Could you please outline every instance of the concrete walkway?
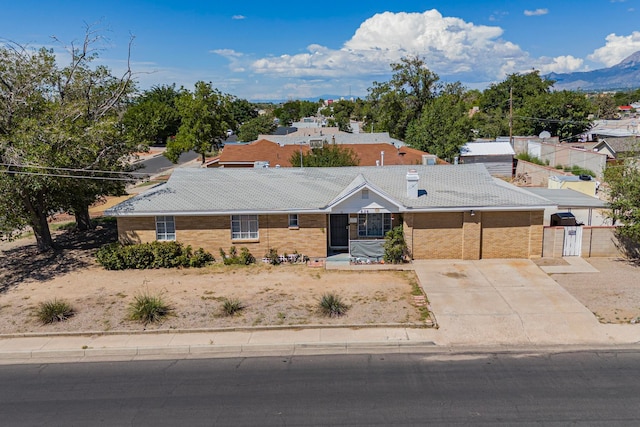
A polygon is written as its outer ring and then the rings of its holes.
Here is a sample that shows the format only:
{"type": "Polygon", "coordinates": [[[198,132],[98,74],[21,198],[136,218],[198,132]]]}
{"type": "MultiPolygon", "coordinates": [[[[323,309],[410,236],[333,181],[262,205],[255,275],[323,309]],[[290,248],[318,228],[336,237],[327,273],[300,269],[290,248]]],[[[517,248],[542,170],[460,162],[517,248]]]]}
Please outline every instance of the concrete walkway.
{"type": "MultiPolygon", "coordinates": [[[[158,358],[221,357],[262,355],[339,354],[376,352],[442,351],[446,352],[472,348],[481,351],[523,348],[538,349],[560,345],[597,347],[624,346],[640,346],[640,325],[604,325],[599,323],[594,315],[530,260],[441,261],[416,261],[413,266],[430,302],[440,329],[393,327],[349,327],[331,328],[310,326],[298,329],[207,331],[171,331],[123,334],[61,335],[0,337],[0,363],[20,363],[105,360],[128,360],[158,358]]],[[[562,273],[576,267],[569,263],[562,273]]]]}

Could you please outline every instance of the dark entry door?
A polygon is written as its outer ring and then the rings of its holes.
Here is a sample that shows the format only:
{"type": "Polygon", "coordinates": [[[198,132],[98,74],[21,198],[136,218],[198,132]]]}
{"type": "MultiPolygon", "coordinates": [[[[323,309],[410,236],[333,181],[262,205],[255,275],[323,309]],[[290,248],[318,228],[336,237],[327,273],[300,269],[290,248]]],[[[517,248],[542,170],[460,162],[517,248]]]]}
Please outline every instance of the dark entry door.
{"type": "Polygon", "coordinates": [[[333,248],[348,248],[349,240],[349,214],[331,214],[330,217],[330,246],[333,248]]]}

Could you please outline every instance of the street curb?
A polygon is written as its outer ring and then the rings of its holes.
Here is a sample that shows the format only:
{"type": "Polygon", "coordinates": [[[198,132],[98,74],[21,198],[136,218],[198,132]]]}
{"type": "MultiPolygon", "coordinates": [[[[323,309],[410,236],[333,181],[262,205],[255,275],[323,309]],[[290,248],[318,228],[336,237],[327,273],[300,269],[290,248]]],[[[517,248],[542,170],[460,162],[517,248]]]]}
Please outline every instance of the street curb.
{"type": "Polygon", "coordinates": [[[325,355],[329,349],[331,353],[342,354],[349,352],[362,352],[366,350],[381,349],[400,349],[433,347],[437,345],[432,341],[385,341],[383,342],[354,342],[315,343],[269,344],[219,345],[192,345],[136,347],[91,348],[75,349],[45,350],[30,350],[0,351],[0,360],[30,360],[37,359],[68,358],[72,361],[95,358],[110,357],[125,357],[134,358],[150,356],[167,356],[167,358],[197,356],[228,356],[232,354],[243,355],[270,353],[276,355],[294,355],[298,352],[311,355],[315,351],[320,351],[325,355]]]}
{"type": "Polygon", "coordinates": [[[430,329],[436,327],[423,323],[419,323],[403,324],[393,323],[391,324],[354,324],[332,325],[315,324],[307,325],[282,325],[247,327],[213,328],[177,329],[139,330],[97,331],[65,332],[31,332],[8,334],[0,334],[0,339],[29,338],[83,337],[113,336],[124,335],[150,335],[173,334],[208,333],[241,332],[247,332],[290,331],[296,331],[322,329],[349,329],[353,330],[364,329],[377,329],[384,328],[407,329],[430,329]]]}

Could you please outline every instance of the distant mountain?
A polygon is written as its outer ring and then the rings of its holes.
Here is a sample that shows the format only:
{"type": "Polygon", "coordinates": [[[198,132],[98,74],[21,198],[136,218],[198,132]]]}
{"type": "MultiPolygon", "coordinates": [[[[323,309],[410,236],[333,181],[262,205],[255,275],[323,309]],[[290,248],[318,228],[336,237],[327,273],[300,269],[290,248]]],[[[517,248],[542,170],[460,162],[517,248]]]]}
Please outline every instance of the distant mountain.
{"type": "Polygon", "coordinates": [[[601,69],[585,72],[563,73],[565,74],[551,73],[543,77],[556,81],[553,89],[560,90],[608,90],[631,89],[640,88],[640,50],[628,57],[618,64],[608,68],[601,69]]]}

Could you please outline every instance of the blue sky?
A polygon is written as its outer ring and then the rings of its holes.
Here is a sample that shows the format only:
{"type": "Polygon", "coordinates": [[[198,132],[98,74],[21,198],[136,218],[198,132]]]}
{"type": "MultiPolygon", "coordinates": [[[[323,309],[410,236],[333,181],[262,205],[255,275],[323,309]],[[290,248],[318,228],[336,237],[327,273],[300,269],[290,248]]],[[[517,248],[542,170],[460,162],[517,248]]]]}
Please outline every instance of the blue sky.
{"type": "Polygon", "coordinates": [[[102,37],[99,61],[119,73],[126,62],[129,37],[134,35],[131,57],[132,67],[142,89],[155,85],[173,83],[191,89],[197,80],[211,81],[221,91],[250,100],[304,98],[326,94],[364,96],[373,81],[386,81],[390,75],[389,64],[409,55],[423,55],[428,66],[445,81],[460,81],[468,87],[482,89],[492,82],[500,81],[509,73],[539,69],[542,73],[592,70],[613,65],[640,49],[640,0],[484,1],[338,1],[326,0],[322,2],[262,1],[129,0],[89,1],[68,0],[16,1],[3,0],[0,22],[0,38],[36,47],[49,46],[62,53],[61,46],[53,42],[51,35],[66,43],[82,40],[86,24],[92,24],[102,37]]]}

